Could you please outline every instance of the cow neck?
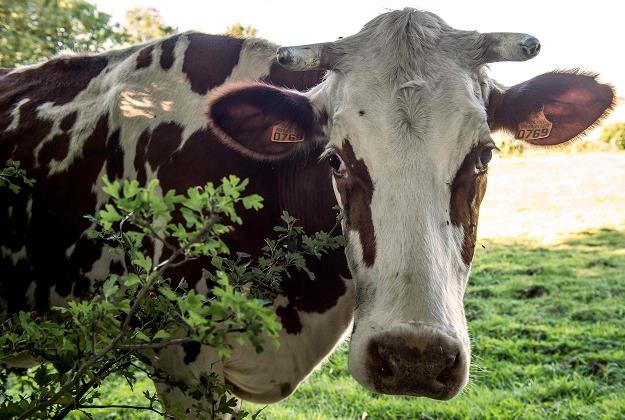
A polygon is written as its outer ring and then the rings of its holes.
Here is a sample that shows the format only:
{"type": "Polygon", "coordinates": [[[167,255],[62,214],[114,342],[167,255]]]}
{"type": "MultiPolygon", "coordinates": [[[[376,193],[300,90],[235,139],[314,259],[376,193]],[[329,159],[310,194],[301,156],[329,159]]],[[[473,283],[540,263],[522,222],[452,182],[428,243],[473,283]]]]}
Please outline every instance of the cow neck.
{"type": "Polygon", "coordinates": [[[299,220],[301,224],[309,234],[321,230],[330,231],[335,224],[337,212],[331,209],[337,204],[332,188],[330,171],[325,162],[318,162],[319,149],[305,155],[287,160],[281,164],[277,174],[277,191],[280,211],[287,211],[292,216],[299,220]]]}
{"type": "MultiPolygon", "coordinates": [[[[280,211],[288,211],[309,234],[322,230],[330,231],[336,223],[336,211],[332,208],[337,204],[332,187],[330,170],[325,162],[319,162],[318,157],[321,151],[316,149],[304,155],[287,160],[276,166],[276,189],[280,211]]],[[[292,270],[290,276],[284,279],[282,285],[284,293],[288,299],[288,304],[277,308],[277,313],[288,334],[299,334],[303,327],[300,313],[324,313],[334,307],[347,290],[345,282],[341,279],[350,277],[343,249],[341,248],[329,252],[320,259],[313,257],[306,257],[307,268],[316,274],[313,281],[302,271],[292,270]]],[[[340,234],[337,229],[334,234],[340,234]]]]}

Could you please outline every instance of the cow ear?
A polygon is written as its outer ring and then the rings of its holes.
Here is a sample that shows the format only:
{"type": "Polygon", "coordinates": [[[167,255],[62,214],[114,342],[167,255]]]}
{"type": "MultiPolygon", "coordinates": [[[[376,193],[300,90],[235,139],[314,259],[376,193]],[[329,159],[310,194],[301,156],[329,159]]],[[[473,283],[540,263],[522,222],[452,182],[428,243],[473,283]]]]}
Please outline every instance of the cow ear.
{"type": "Polygon", "coordinates": [[[595,75],[573,71],[569,72],[552,72],[543,74],[527,81],[504,90],[495,89],[490,93],[488,111],[489,125],[492,130],[504,129],[514,133],[515,137],[534,145],[543,146],[558,145],[582,135],[608,115],[615,105],[615,96],[613,88],[609,85],[598,83],[595,75]]]}
{"type": "Polygon", "coordinates": [[[209,100],[206,113],[209,125],[222,142],[246,156],[257,160],[272,161],[283,159],[292,153],[298,145],[311,140],[314,132],[315,116],[313,108],[308,98],[297,92],[260,83],[227,85],[213,94],[209,100]]]}

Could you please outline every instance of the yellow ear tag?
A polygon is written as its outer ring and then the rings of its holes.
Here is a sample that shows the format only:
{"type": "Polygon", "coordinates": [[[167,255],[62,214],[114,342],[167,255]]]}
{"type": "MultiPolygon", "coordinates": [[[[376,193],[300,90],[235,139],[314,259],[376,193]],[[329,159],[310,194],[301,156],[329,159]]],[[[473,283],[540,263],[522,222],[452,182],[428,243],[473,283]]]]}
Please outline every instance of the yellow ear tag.
{"type": "Polygon", "coordinates": [[[529,115],[528,119],[520,123],[515,134],[515,139],[526,140],[536,140],[549,137],[553,124],[548,120],[544,114],[544,110],[542,109],[529,115]]]}
{"type": "Polygon", "coordinates": [[[282,123],[278,123],[273,126],[271,134],[271,141],[279,143],[295,143],[304,141],[304,136],[298,130],[294,129],[290,126],[282,123]]]}

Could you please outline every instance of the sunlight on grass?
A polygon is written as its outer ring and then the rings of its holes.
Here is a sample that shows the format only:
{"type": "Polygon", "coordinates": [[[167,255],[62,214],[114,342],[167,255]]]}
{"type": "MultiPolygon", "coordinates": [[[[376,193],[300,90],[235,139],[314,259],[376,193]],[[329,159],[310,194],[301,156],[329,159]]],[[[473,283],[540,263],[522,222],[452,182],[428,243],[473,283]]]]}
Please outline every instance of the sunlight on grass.
{"type": "Polygon", "coordinates": [[[555,243],[567,234],[587,229],[606,227],[620,228],[625,227],[625,152],[589,153],[570,155],[556,153],[518,158],[495,159],[489,170],[487,193],[480,210],[479,238],[509,238],[528,237],[544,243],[555,243]]]}

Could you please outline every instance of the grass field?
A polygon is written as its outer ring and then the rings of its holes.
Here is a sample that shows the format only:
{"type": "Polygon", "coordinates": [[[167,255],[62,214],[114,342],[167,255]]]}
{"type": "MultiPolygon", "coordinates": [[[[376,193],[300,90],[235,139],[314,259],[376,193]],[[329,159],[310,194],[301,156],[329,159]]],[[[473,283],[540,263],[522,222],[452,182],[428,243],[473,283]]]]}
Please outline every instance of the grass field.
{"type": "Polygon", "coordinates": [[[472,382],[462,395],[448,402],[440,402],[422,399],[380,396],[365,391],[347,374],[346,345],[288,399],[262,411],[268,419],[367,418],[552,418],[556,417],[615,418],[625,415],[625,232],[605,229],[577,234],[560,243],[547,246],[529,241],[515,242],[485,241],[476,259],[466,299],[466,308],[473,348],[472,382]]]}
{"type": "MultiPolygon", "coordinates": [[[[347,373],[346,344],[288,399],[264,409],[260,417],[272,419],[454,418],[625,418],[625,153],[539,156],[501,160],[493,165],[486,199],[482,207],[478,246],[466,298],[466,309],[473,346],[472,382],[460,396],[448,402],[376,395],[364,390],[347,373]]],[[[102,399],[110,403],[134,403],[135,399],[122,384],[106,384],[102,399]]],[[[147,414],[100,411],[96,418],[152,418],[147,414]]],[[[146,380],[137,384],[140,389],[152,387],[146,380]]],[[[262,408],[247,404],[248,409],[262,408]]]]}

